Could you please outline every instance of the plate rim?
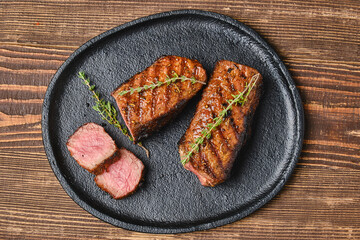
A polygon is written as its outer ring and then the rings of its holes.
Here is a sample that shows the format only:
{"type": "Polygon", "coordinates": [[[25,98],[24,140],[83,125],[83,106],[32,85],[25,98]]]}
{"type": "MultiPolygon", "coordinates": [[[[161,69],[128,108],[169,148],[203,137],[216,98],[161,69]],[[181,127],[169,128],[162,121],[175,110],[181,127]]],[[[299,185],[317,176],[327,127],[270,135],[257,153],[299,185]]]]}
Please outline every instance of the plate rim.
{"type": "Polygon", "coordinates": [[[258,33],[248,26],[228,16],[210,11],[191,9],[193,10],[186,9],[184,10],[177,10],[158,13],[133,20],[106,31],[94,37],[82,45],[72,53],[58,69],[52,78],[45,94],[42,109],[42,115],[41,124],[43,145],[50,165],[61,186],[74,202],[86,211],[98,218],[117,227],[139,232],[150,233],[180,233],[211,229],[231,223],[241,219],[249,215],[267,203],[277,194],[278,194],[292,174],[300,155],[303,143],[304,133],[304,112],[303,107],[299,93],[289,72],[276,52],[258,33]],[[54,87],[59,77],[65,69],[73,60],[87,49],[100,40],[105,38],[115,33],[137,25],[138,24],[157,19],[179,15],[193,15],[213,18],[227,23],[244,32],[254,40],[266,50],[272,58],[271,60],[278,64],[278,71],[282,76],[286,87],[291,96],[292,104],[296,114],[295,118],[297,123],[295,133],[297,133],[297,137],[295,137],[292,156],[287,166],[281,174],[281,177],[269,194],[263,197],[256,203],[252,205],[245,210],[223,218],[206,223],[201,223],[195,226],[181,227],[163,227],[146,225],[142,225],[126,222],[109,216],[97,210],[89,205],[78,196],[68,183],[64,176],[62,175],[54,155],[51,149],[52,148],[48,129],[49,124],[48,119],[51,96],[54,90],[54,87]]]}

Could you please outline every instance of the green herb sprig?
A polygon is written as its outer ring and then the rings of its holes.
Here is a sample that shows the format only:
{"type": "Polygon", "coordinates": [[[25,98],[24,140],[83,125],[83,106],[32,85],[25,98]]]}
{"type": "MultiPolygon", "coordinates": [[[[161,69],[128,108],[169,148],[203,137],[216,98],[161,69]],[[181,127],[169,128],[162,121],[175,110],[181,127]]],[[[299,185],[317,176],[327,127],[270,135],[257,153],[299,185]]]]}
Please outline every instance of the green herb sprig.
{"type": "MultiPolygon", "coordinates": [[[[100,97],[99,93],[95,90],[96,86],[90,83],[90,79],[86,77],[85,73],[81,71],[81,72],[78,73],[78,77],[83,80],[83,84],[87,86],[90,92],[92,92],[95,103],[95,104],[92,108],[96,111],[98,112],[102,119],[106,121],[110,124],[113,125],[119,129],[122,133],[128,137],[130,141],[133,141],[133,137],[129,134],[128,129],[124,126],[117,120],[117,116],[118,114],[115,107],[108,101],[106,101],[100,97]]],[[[141,142],[139,142],[138,145],[143,148],[149,158],[149,151],[143,146],[141,142]]]]}
{"type": "Polygon", "coordinates": [[[260,74],[258,73],[252,77],[250,83],[245,85],[245,89],[243,91],[236,95],[234,94],[232,95],[233,99],[229,99],[227,100],[228,104],[228,106],[222,110],[218,116],[214,118],[212,123],[207,124],[205,129],[202,130],[201,135],[195,139],[194,143],[190,144],[191,150],[186,154],[184,158],[181,159],[181,163],[184,165],[188,162],[193,154],[199,151],[199,147],[203,143],[205,139],[210,139],[213,130],[217,128],[222,122],[225,117],[226,117],[229,110],[232,110],[232,107],[237,105],[238,103],[242,106],[245,104],[250,93],[254,87],[256,83],[259,78],[260,74]]]}
{"type": "Polygon", "coordinates": [[[129,93],[132,94],[136,92],[141,92],[150,89],[154,89],[157,87],[159,87],[165,84],[168,85],[177,81],[177,80],[181,80],[181,82],[188,81],[189,81],[193,84],[198,83],[205,85],[207,83],[200,81],[196,80],[195,77],[193,77],[189,78],[183,75],[179,76],[176,72],[173,71],[172,77],[166,76],[166,78],[164,82],[160,81],[157,81],[152,83],[148,85],[145,85],[141,87],[133,88],[119,92],[119,95],[123,96],[124,95],[129,93]]]}

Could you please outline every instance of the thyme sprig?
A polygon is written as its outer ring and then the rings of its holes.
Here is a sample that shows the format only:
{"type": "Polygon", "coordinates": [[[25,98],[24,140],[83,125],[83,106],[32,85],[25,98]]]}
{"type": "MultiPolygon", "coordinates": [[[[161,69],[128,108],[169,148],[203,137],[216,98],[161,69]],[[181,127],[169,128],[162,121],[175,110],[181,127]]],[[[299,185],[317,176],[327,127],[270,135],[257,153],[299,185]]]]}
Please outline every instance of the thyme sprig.
{"type": "Polygon", "coordinates": [[[101,99],[99,94],[95,89],[96,85],[91,85],[90,80],[91,79],[87,78],[84,72],[79,72],[78,77],[83,80],[83,84],[87,86],[89,90],[90,91],[91,91],[95,100],[95,104],[92,108],[96,111],[98,112],[102,119],[107,121],[109,123],[120,129],[123,134],[127,136],[132,142],[133,140],[134,139],[130,136],[126,127],[120,124],[120,123],[117,119],[117,112],[115,108],[109,101],[105,101],[104,99],[101,99]]]}
{"type": "Polygon", "coordinates": [[[206,125],[206,128],[201,131],[201,136],[197,137],[194,142],[195,143],[190,144],[191,150],[186,154],[184,158],[181,159],[181,163],[184,165],[189,161],[192,155],[193,154],[199,151],[199,147],[203,144],[205,139],[210,139],[213,130],[217,128],[222,122],[223,120],[227,115],[229,110],[232,110],[232,107],[237,105],[238,104],[242,106],[245,104],[250,93],[254,87],[256,83],[259,78],[260,74],[258,73],[252,77],[250,82],[249,84],[245,83],[245,89],[237,95],[233,94],[232,95],[233,99],[229,99],[227,100],[228,104],[226,108],[223,109],[217,117],[213,118],[213,122],[206,125]]]}
{"type": "Polygon", "coordinates": [[[200,83],[204,85],[207,83],[200,81],[196,80],[196,78],[194,77],[189,78],[183,75],[179,76],[175,71],[173,71],[171,79],[167,74],[165,81],[164,82],[160,81],[157,81],[150,84],[135,88],[130,88],[130,89],[119,92],[119,95],[123,96],[124,95],[129,93],[132,94],[136,92],[141,92],[150,89],[154,89],[157,87],[159,87],[165,84],[168,85],[177,81],[177,80],[181,80],[181,82],[187,81],[191,81],[192,84],[199,83],[200,83]]]}
{"type": "MultiPolygon", "coordinates": [[[[91,107],[101,116],[101,118],[104,120],[118,128],[124,135],[128,137],[130,141],[133,141],[133,137],[129,134],[128,129],[124,126],[117,120],[117,116],[118,114],[116,108],[108,101],[103,100],[105,99],[100,98],[100,94],[95,90],[96,86],[91,84],[89,78],[87,78],[84,72],[80,71],[78,74],[78,77],[83,80],[82,83],[87,86],[90,92],[92,92],[95,103],[95,105],[91,107]]],[[[149,158],[149,151],[143,146],[141,142],[139,142],[138,145],[143,148],[149,158]]]]}

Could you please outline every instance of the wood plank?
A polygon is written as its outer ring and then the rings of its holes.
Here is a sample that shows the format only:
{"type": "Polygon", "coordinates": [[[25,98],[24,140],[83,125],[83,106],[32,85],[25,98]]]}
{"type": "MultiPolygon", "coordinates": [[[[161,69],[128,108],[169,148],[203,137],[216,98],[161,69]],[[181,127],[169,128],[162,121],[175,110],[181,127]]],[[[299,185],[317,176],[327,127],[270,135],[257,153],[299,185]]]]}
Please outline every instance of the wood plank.
{"type": "Polygon", "coordinates": [[[239,0],[218,1],[214,0],[158,1],[95,1],[77,0],[17,1],[1,0],[0,6],[0,239],[209,239],[360,239],[360,80],[360,1],[342,0],[337,1],[317,0],[261,1],[239,0]],[[126,22],[155,13],[183,8],[208,10],[228,15],[252,27],[274,47],[292,74],[304,103],[306,129],[303,150],[296,169],[284,188],[277,196],[262,208],[243,220],[214,229],[184,234],[146,234],[129,231],[114,227],[95,218],[75,204],[61,187],[50,167],[44,151],[41,136],[41,113],[42,101],[51,78],[61,64],[82,44],[96,35],[126,22]]]}

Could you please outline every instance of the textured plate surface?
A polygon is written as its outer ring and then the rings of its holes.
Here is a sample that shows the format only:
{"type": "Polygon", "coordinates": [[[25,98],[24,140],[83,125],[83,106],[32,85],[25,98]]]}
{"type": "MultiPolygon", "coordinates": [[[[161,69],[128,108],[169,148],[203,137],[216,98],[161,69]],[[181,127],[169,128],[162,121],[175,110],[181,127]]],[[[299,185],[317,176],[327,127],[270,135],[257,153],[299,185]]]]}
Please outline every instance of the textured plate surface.
{"type": "Polygon", "coordinates": [[[67,194],[80,206],[95,216],[116,226],[135,231],[157,233],[169,233],[186,232],[211,228],[229,223],[245,217],[269,201],[283,186],[295,166],[302,146],[303,130],[303,112],[300,98],[293,82],[284,65],[271,47],[254,31],[241,23],[223,15],[195,10],[182,10],[153,15],[130,22],[99,35],[82,46],[71,55],[55,74],[47,90],[43,106],[42,127],[45,148],[51,167],[67,194]],[[233,169],[231,178],[224,183],[213,188],[201,186],[196,176],[182,167],[177,149],[177,143],[189,124],[200,96],[195,97],[177,119],[157,133],[142,142],[150,151],[151,157],[147,158],[142,149],[134,145],[114,127],[104,123],[91,108],[93,101],[87,89],[76,76],[79,71],[85,71],[102,95],[111,101],[110,93],[123,82],[153,63],[161,55],[176,55],[196,59],[201,63],[210,75],[216,61],[223,59],[230,60],[256,68],[263,75],[265,91],[255,116],[251,137],[239,155],[233,169]],[[147,170],[145,182],[135,194],[122,200],[115,200],[96,186],[93,180],[94,176],[83,169],[72,159],[66,147],[67,138],[80,126],[89,121],[102,124],[119,146],[123,146],[136,154],[144,163],[147,170]]]}

